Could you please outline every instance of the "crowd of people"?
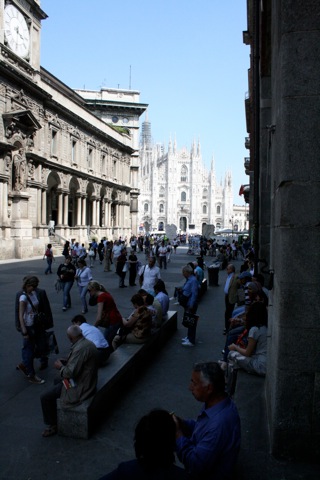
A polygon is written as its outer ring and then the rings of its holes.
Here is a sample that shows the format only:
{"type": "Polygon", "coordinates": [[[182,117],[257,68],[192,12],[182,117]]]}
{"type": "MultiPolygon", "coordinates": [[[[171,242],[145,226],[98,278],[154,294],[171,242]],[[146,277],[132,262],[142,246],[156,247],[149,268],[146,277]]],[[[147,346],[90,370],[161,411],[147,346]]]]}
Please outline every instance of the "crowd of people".
{"type": "MultiPolygon", "coordinates": [[[[68,356],[55,361],[54,366],[58,373],[57,381],[53,388],[41,395],[41,403],[45,428],[43,436],[48,437],[57,433],[57,398],[66,406],[76,405],[93,395],[97,384],[98,369],[106,366],[112,353],[124,343],[145,343],[167,318],[170,300],[165,284],[161,277],[161,270],[168,268],[171,252],[176,252],[179,242],[161,238],[151,243],[149,238],[142,241],[132,236],[129,242],[101,240],[100,244],[93,242],[85,253],[77,241],[72,245],[66,242],[63,251],[64,258],[57,270],[58,281],[62,292],[64,312],[72,307],[71,291],[75,281],[77,285],[83,312],[72,317],[66,333],[72,345],[68,356]],[[126,273],[129,272],[129,285],[138,287],[131,298],[132,310],[129,316],[123,318],[114,299],[104,286],[93,279],[92,269],[97,259],[106,273],[113,268],[119,278],[119,288],[125,288],[126,273]],[[87,322],[85,315],[90,307],[95,308],[95,320],[93,326],[87,322]],[[147,261],[143,265],[136,253],[146,250],[149,252],[147,261]],[[132,250],[127,258],[127,248],[132,250]],[[88,257],[93,259],[87,266],[88,257]]],[[[194,364],[189,388],[195,399],[204,404],[197,420],[183,420],[177,415],[161,410],[152,411],[141,419],[135,431],[135,447],[136,459],[119,465],[117,469],[100,479],[137,478],[172,478],[227,479],[231,477],[240,447],[240,422],[236,407],[226,390],[226,374],[238,368],[262,376],[266,375],[268,308],[268,291],[264,286],[263,275],[254,275],[251,266],[250,249],[237,275],[235,263],[227,263],[224,290],[225,302],[223,360],[194,364]],[[184,470],[174,465],[175,453],[184,466],[184,470]]],[[[16,295],[16,326],[22,335],[22,361],[16,366],[32,384],[43,384],[44,380],[35,373],[34,360],[39,358],[41,370],[48,368],[48,348],[46,344],[46,331],[54,325],[49,301],[45,291],[39,288],[39,279],[33,275],[23,278],[22,288],[16,295]]],[[[174,296],[183,309],[184,315],[193,317],[193,323],[187,325],[187,333],[181,344],[185,347],[196,346],[197,314],[205,267],[203,257],[210,250],[203,247],[197,259],[183,266],[181,278],[183,285],[176,288],[174,296]]],[[[231,258],[237,259],[231,246],[231,258]]]]}

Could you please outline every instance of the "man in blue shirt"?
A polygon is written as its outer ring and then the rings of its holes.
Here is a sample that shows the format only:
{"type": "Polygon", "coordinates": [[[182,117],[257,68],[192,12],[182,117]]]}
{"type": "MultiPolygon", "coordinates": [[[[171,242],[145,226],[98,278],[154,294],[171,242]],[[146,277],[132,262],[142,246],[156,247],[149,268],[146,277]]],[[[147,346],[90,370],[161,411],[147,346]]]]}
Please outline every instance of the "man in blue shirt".
{"type": "MultiPolygon", "coordinates": [[[[185,307],[185,311],[195,314],[197,310],[198,304],[199,287],[198,282],[194,273],[193,269],[189,264],[182,268],[182,273],[186,280],[186,281],[182,288],[182,292],[183,296],[188,300],[185,307]]],[[[187,336],[182,341],[182,345],[187,347],[191,347],[195,345],[197,322],[195,325],[188,328],[188,332],[187,336]]]]}
{"type": "Polygon", "coordinates": [[[195,363],[189,388],[196,400],[204,402],[203,408],[196,420],[185,420],[173,415],[176,426],[176,448],[178,457],[190,474],[200,480],[231,480],[239,450],[241,437],[239,416],[235,405],[225,392],[225,377],[217,362],[195,363]]]}

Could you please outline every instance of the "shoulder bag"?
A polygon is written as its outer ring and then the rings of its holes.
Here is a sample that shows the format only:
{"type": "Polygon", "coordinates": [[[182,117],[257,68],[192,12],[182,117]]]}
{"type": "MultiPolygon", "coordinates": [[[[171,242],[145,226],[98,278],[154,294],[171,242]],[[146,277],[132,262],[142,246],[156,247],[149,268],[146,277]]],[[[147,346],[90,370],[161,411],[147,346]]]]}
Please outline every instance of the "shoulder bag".
{"type": "Polygon", "coordinates": [[[196,326],[199,319],[199,315],[194,314],[186,311],[184,314],[182,322],[182,325],[186,327],[187,328],[194,327],[196,326]]]}

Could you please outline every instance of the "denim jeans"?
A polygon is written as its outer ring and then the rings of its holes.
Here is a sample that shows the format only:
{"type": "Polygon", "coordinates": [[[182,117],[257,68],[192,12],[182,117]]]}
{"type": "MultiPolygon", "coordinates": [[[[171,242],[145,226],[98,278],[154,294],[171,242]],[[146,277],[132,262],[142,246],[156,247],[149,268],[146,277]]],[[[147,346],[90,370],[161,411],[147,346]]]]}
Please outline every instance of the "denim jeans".
{"type": "Polygon", "coordinates": [[[87,312],[88,310],[87,302],[86,300],[87,288],[87,284],[86,286],[82,286],[78,285],[79,293],[80,293],[80,297],[82,305],[82,307],[83,311],[87,312]]]}
{"type": "Polygon", "coordinates": [[[33,327],[26,327],[28,338],[23,338],[22,355],[22,362],[26,369],[28,375],[32,376],[35,374],[34,365],[34,360],[35,356],[40,359],[41,365],[46,366],[48,363],[48,358],[46,354],[46,340],[44,331],[36,332],[33,327]]]}
{"type": "Polygon", "coordinates": [[[52,263],[52,258],[47,257],[47,265],[48,265],[45,271],[45,274],[50,273],[52,273],[51,267],[52,263]]]}
{"type": "Polygon", "coordinates": [[[71,300],[70,291],[73,285],[73,281],[68,281],[66,282],[62,282],[63,290],[63,307],[68,308],[66,307],[71,307],[71,300]]]}

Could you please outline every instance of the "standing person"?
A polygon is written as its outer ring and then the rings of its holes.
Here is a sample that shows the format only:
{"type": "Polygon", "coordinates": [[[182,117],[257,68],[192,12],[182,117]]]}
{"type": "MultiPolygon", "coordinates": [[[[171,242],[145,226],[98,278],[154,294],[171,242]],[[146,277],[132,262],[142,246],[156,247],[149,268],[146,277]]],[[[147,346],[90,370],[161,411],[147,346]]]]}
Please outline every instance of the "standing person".
{"type": "Polygon", "coordinates": [[[106,241],[105,244],[103,254],[104,252],[104,272],[109,272],[111,271],[112,257],[112,244],[110,241],[106,241]]]}
{"type": "Polygon", "coordinates": [[[135,280],[136,280],[137,271],[137,267],[138,259],[135,253],[135,250],[131,250],[131,252],[128,259],[129,267],[129,285],[132,286],[136,286],[135,280]]]}
{"type": "Polygon", "coordinates": [[[120,254],[117,258],[116,265],[116,272],[119,277],[119,288],[124,288],[128,286],[126,284],[125,286],[126,268],[127,256],[125,247],[124,246],[121,250],[120,254]]]}
{"type": "Polygon", "coordinates": [[[190,478],[187,472],[180,467],[174,465],[175,459],[175,424],[171,414],[165,410],[155,409],[140,419],[135,429],[134,444],[136,459],[120,463],[116,469],[108,474],[100,478],[100,480],[145,480],[149,479],[166,480],[186,480],[190,478]]]}
{"type": "Polygon", "coordinates": [[[178,241],[176,237],[173,241],[174,254],[176,254],[176,252],[178,245],[178,241]]]}
{"type": "Polygon", "coordinates": [[[89,264],[90,268],[93,268],[94,266],[96,255],[95,250],[93,246],[93,244],[89,244],[88,254],[89,260],[89,264]]]}
{"type": "Polygon", "coordinates": [[[43,258],[44,259],[46,258],[47,263],[47,267],[45,271],[46,276],[49,272],[51,274],[53,273],[51,267],[54,260],[53,252],[51,243],[49,243],[45,251],[43,258]]]}
{"type": "Polygon", "coordinates": [[[84,314],[88,312],[88,309],[86,299],[87,287],[90,280],[92,280],[92,276],[91,269],[87,267],[85,259],[79,258],[78,263],[78,268],[77,268],[75,277],[74,277],[77,282],[79,292],[82,305],[82,313],[84,314]]]}
{"type": "Polygon", "coordinates": [[[104,253],[104,243],[102,238],[101,241],[100,241],[97,249],[100,265],[102,264],[104,256],[103,251],[104,253]]]}
{"type": "Polygon", "coordinates": [[[70,255],[70,242],[68,241],[66,241],[63,248],[62,254],[65,258],[66,257],[70,255]]]}
{"type": "Polygon", "coordinates": [[[162,241],[161,244],[158,249],[159,262],[159,266],[161,270],[163,265],[164,269],[167,269],[167,248],[164,241],[162,241]]]}
{"type": "Polygon", "coordinates": [[[192,477],[201,480],[217,479],[215,480],[231,480],[239,451],[241,438],[240,421],[236,406],[225,392],[225,381],[224,374],[216,362],[194,364],[189,389],[196,400],[205,403],[197,419],[198,420],[183,420],[175,415],[172,416],[176,424],[176,450],[178,457],[192,477]]]}
{"type": "MultiPolygon", "coordinates": [[[[198,282],[194,274],[193,268],[189,265],[183,266],[182,273],[186,281],[182,288],[182,295],[185,300],[183,306],[186,312],[195,314],[197,310],[198,304],[198,295],[199,291],[198,282]]],[[[187,336],[181,340],[183,346],[191,347],[195,345],[196,337],[196,333],[197,323],[193,326],[188,328],[187,336]]]]}
{"type": "Polygon", "coordinates": [[[172,251],[172,247],[170,241],[168,241],[167,246],[167,263],[170,263],[171,255],[172,251]]]}
{"type": "Polygon", "coordinates": [[[61,400],[61,404],[65,407],[80,404],[95,393],[97,382],[97,373],[98,369],[97,350],[94,344],[90,341],[85,339],[79,326],[74,324],[67,329],[67,335],[72,345],[68,358],[56,360],[54,367],[60,372],[61,381],[50,390],[41,396],[41,403],[44,422],[47,426],[41,436],[48,437],[57,433],[57,407],[56,402],[59,397],[61,400]]]}
{"type": "Polygon", "coordinates": [[[104,286],[93,280],[88,283],[88,289],[90,296],[89,305],[92,306],[97,305],[97,312],[95,324],[96,327],[101,327],[105,329],[104,335],[110,346],[118,329],[122,323],[122,317],[111,294],[107,292],[104,286]]]}
{"type": "Polygon", "coordinates": [[[40,370],[45,370],[48,366],[47,346],[46,343],[45,330],[53,326],[53,319],[50,304],[45,291],[38,288],[39,280],[36,276],[26,276],[23,281],[22,290],[16,294],[15,310],[16,314],[16,329],[21,332],[23,338],[22,357],[22,362],[16,367],[28,377],[29,381],[34,384],[42,384],[46,382],[35,374],[34,363],[34,358],[40,357],[40,370]],[[45,322],[36,323],[36,317],[39,312],[43,313],[45,317],[45,322]]]}
{"type": "Polygon", "coordinates": [[[139,282],[142,289],[143,289],[150,293],[154,294],[154,286],[157,280],[161,279],[160,270],[156,265],[156,261],[155,257],[148,257],[148,264],[141,267],[138,273],[140,278],[139,282]]]}
{"type": "Polygon", "coordinates": [[[225,300],[225,325],[224,334],[226,334],[229,328],[229,321],[232,316],[233,311],[237,300],[238,282],[238,277],[235,273],[235,266],[232,264],[227,264],[227,277],[224,288],[225,300]]]}
{"type": "Polygon", "coordinates": [[[72,263],[72,258],[70,255],[66,255],[64,263],[59,265],[57,272],[58,277],[61,282],[63,293],[63,306],[62,310],[65,311],[69,308],[71,308],[71,297],[70,292],[74,282],[76,271],[76,267],[72,263]]]}

